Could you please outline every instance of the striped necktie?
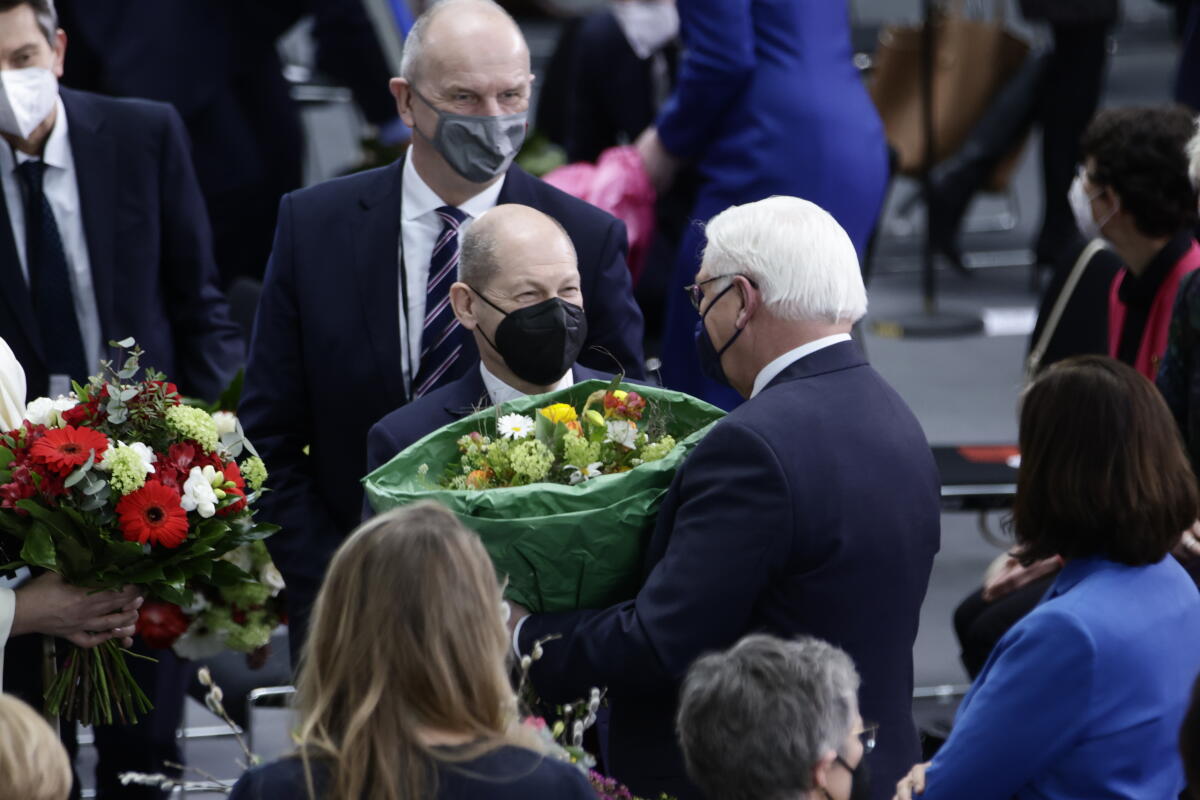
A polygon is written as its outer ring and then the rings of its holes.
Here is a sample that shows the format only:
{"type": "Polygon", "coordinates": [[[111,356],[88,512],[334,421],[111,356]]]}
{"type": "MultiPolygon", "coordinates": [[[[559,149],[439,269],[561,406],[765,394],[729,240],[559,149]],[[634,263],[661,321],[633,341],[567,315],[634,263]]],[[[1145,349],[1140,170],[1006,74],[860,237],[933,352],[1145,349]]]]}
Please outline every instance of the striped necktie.
{"type": "Polygon", "coordinates": [[[414,385],[413,397],[417,399],[445,382],[452,367],[459,357],[464,345],[465,335],[450,305],[449,288],[456,281],[460,250],[459,228],[468,215],[454,207],[444,206],[435,210],[442,222],[442,228],[431,255],[426,300],[426,312],[422,331],[420,364],[414,385]]]}

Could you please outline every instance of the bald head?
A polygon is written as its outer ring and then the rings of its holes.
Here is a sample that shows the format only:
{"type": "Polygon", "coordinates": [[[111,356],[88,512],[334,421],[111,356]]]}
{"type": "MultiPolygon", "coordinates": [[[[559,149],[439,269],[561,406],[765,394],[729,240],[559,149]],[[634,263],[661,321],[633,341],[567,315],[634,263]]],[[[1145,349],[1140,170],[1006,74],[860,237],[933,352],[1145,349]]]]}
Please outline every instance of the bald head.
{"type": "Polygon", "coordinates": [[[577,272],[577,256],[569,236],[558,221],[534,208],[515,204],[495,206],[475,220],[463,237],[458,272],[459,281],[480,290],[490,286],[498,274],[504,273],[507,283],[526,272],[549,269],[555,273],[577,272]]]}
{"type": "Polygon", "coordinates": [[[505,10],[492,0],[439,0],[418,17],[405,40],[401,63],[401,76],[411,84],[449,71],[492,74],[498,69],[504,71],[516,68],[528,74],[530,61],[528,47],[517,24],[505,10]]]}

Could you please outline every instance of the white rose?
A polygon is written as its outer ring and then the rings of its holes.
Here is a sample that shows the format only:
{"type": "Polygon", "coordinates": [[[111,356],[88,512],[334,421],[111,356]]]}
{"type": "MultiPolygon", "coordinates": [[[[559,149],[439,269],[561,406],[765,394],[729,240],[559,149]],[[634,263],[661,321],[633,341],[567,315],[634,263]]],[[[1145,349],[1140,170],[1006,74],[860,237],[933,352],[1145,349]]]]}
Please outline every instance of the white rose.
{"type": "Polygon", "coordinates": [[[47,397],[39,397],[28,404],[26,408],[25,419],[35,425],[49,425],[51,416],[54,412],[54,401],[47,397]]]}
{"type": "Polygon", "coordinates": [[[181,506],[186,511],[196,511],[204,518],[211,518],[215,513],[218,500],[213,489],[212,481],[216,473],[212,466],[206,466],[202,469],[198,467],[192,467],[187,480],[184,485],[181,506]]]}
{"type": "Polygon", "coordinates": [[[260,582],[271,590],[271,596],[275,598],[285,587],[284,579],[274,563],[269,563],[262,568],[259,577],[260,582]]]}
{"type": "Polygon", "coordinates": [[[217,430],[218,436],[221,437],[227,434],[233,433],[237,430],[238,422],[237,416],[233,413],[228,411],[218,411],[211,414],[217,430]]]}

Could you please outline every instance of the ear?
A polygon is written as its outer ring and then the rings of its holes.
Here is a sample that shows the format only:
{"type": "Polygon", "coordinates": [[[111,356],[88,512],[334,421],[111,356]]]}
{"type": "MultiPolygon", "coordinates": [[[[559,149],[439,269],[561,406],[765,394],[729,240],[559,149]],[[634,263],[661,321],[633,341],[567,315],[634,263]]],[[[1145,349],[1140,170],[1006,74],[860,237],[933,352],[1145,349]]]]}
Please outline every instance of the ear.
{"type": "Polygon", "coordinates": [[[742,308],[735,321],[736,327],[740,329],[744,327],[762,305],[761,296],[758,290],[753,287],[745,277],[740,275],[733,278],[734,282],[737,286],[742,299],[742,308]]]}
{"type": "Polygon", "coordinates": [[[830,784],[830,774],[836,758],[835,752],[830,750],[812,767],[812,782],[814,787],[828,791],[830,784]]]}
{"type": "Polygon", "coordinates": [[[396,101],[398,115],[408,127],[413,128],[415,123],[412,111],[412,92],[408,80],[399,76],[389,79],[389,89],[396,101]]]}
{"type": "Polygon", "coordinates": [[[67,36],[64,30],[60,28],[56,31],[53,49],[54,55],[52,70],[56,77],[61,79],[64,73],[65,54],[67,45],[67,36]]]}
{"type": "Polygon", "coordinates": [[[474,312],[475,306],[475,298],[472,291],[465,283],[455,281],[450,288],[449,293],[452,310],[462,327],[468,330],[475,330],[479,324],[474,312]]]}

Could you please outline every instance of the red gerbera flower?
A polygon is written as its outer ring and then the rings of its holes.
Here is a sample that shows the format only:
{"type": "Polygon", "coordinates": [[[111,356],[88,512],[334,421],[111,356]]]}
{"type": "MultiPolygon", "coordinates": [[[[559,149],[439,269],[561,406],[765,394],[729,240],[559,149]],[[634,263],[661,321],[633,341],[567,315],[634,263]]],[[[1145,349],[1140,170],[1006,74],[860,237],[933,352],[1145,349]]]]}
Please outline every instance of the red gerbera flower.
{"type": "Polygon", "coordinates": [[[140,610],[136,626],[136,631],[150,648],[169,649],[176,641],[189,628],[190,620],[177,605],[161,601],[151,601],[145,603],[140,610]]]}
{"type": "Polygon", "coordinates": [[[159,544],[167,548],[176,548],[186,540],[188,531],[187,513],[181,508],[181,497],[179,492],[156,481],[150,481],[138,490],[123,497],[115,507],[124,539],[141,543],[159,544]]]}
{"type": "Polygon", "coordinates": [[[50,429],[30,448],[30,455],[33,461],[62,476],[68,475],[71,471],[85,463],[94,449],[97,461],[109,445],[107,437],[95,430],[84,427],[67,426],[60,429],[50,429]]]}

